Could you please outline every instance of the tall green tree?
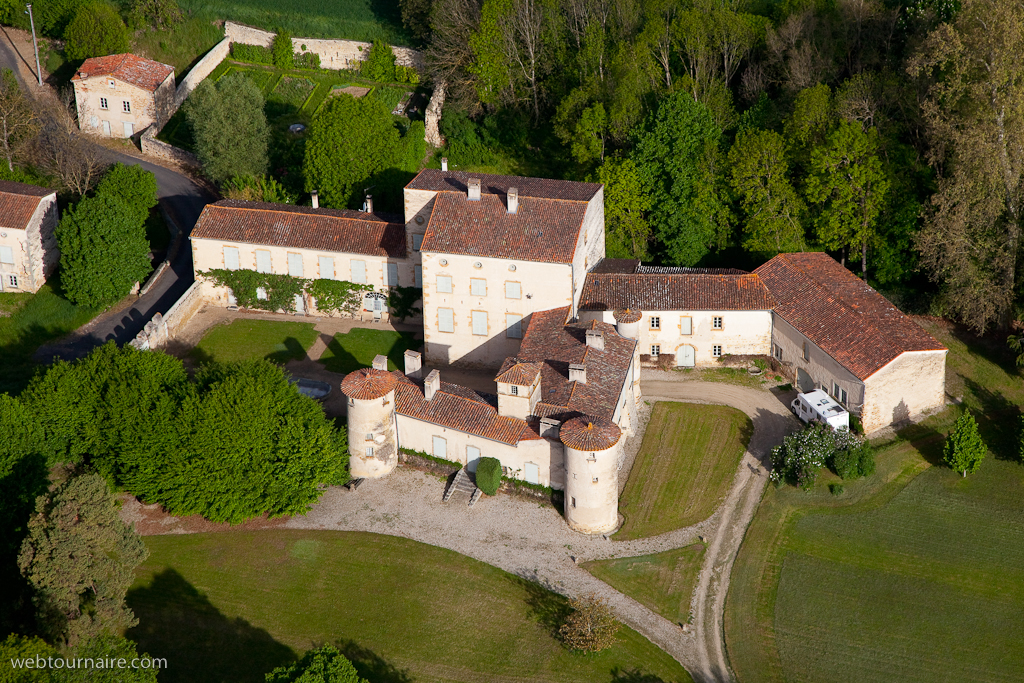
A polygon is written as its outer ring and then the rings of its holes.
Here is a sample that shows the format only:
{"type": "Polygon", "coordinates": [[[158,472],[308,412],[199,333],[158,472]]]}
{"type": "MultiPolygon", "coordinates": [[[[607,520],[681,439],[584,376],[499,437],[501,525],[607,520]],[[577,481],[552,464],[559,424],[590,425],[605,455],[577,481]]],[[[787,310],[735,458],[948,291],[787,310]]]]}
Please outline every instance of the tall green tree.
{"type": "Polygon", "coordinates": [[[819,205],[820,212],[816,222],[816,233],[820,242],[829,249],[860,249],[862,274],[866,277],[869,244],[877,239],[877,223],[890,184],[877,153],[877,132],[873,129],[865,132],[860,125],[843,121],[829,137],[826,144],[815,149],[811,155],[810,166],[811,172],[806,181],[806,191],[809,200],[819,205]]]}
{"type": "Polygon", "coordinates": [[[641,178],[636,166],[631,159],[620,160],[609,158],[598,168],[597,181],[604,184],[606,252],[610,258],[631,258],[645,260],[649,258],[648,251],[651,229],[646,217],[652,206],[650,198],[643,190],[641,178]]]}
{"type": "Polygon", "coordinates": [[[62,284],[67,298],[77,305],[95,306],[108,305],[127,295],[135,283],[143,281],[152,269],[148,256],[150,246],[146,236],[144,223],[138,220],[137,213],[119,198],[108,193],[99,193],[95,196],[84,198],[74,207],[66,211],[55,231],[60,252],[62,284]]]}
{"type": "Polygon", "coordinates": [[[753,129],[739,133],[729,152],[732,186],[739,196],[745,219],[743,224],[744,246],[748,251],[774,256],[779,253],[801,250],[804,242],[804,231],[802,221],[806,208],[790,181],[785,139],[773,131],[753,129]]]}
{"type": "Polygon", "coordinates": [[[35,590],[34,601],[40,628],[53,642],[72,647],[83,641],[105,634],[117,634],[138,622],[125,603],[125,596],[134,579],[134,570],[148,555],[147,549],[133,529],[120,520],[115,499],[103,478],[97,475],[84,475],[71,478],[48,495],[40,496],[18,559],[19,568],[35,590]]]}
{"type": "Polygon", "coordinates": [[[272,42],[271,48],[271,52],[273,63],[278,69],[292,69],[294,66],[294,51],[291,33],[283,29],[279,29],[276,34],[272,42]]]}
{"type": "Polygon", "coordinates": [[[987,449],[979,433],[977,424],[973,416],[969,411],[965,411],[957,420],[944,445],[943,454],[944,462],[953,470],[961,473],[963,477],[976,472],[980,467],[982,461],[987,453],[987,449]]]}
{"type": "Polygon", "coordinates": [[[1024,8],[1019,3],[996,0],[965,0],[953,23],[943,23],[931,32],[909,63],[908,72],[924,81],[929,89],[921,106],[931,144],[929,155],[939,179],[927,220],[917,240],[925,269],[942,285],[952,314],[979,332],[994,325],[1007,329],[1013,318],[1013,305],[1021,280],[1018,265],[1021,253],[1022,198],[1024,194],[1024,65],[1019,56],[1024,53],[1024,8]]]}
{"type": "Polygon", "coordinates": [[[340,95],[327,101],[314,119],[307,134],[304,166],[307,190],[319,190],[324,205],[336,208],[347,208],[353,197],[360,198],[363,185],[372,175],[396,165],[401,136],[394,125],[389,108],[378,100],[368,98],[356,99],[346,95],[340,95]]]}
{"type": "Polygon", "coordinates": [[[357,674],[358,673],[350,661],[331,645],[326,645],[307,652],[298,662],[276,668],[266,675],[266,683],[369,683],[357,674]]]}
{"type": "Polygon", "coordinates": [[[154,174],[137,165],[125,165],[117,162],[110,169],[97,186],[97,194],[104,194],[118,198],[128,207],[134,220],[143,223],[147,220],[151,208],[157,205],[157,184],[154,174]]]}
{"type": "Polygon", "coordinates": [[[214,84],[205,79],[189,96],[184,105],[184,114],[193,132],[196,152],[206,174],[218,183],[225,183],[235,176],[244,175],[260,176],[266,172],[268,164],[268,150],[270,131],[264,111],[264,98],[258,86],[242,72],[228,74],[214,84]]]}
{"type": "Polygon", "coordinates": [[[391,46],[383,40],[375,40],[368,56],[360,65],[363,75],[375,81],[382,82],[392,82],[396,80],[395,65],[395,56],[391,46]]]}
{"type": "Polygon", "coordinates": [[[130,48],[130,35],[127,28],[115,9],[107,3],[93,2],[79,7],[64,32],[66,56],[72,60],[83,60],[88,58],[128,52],[130,48]]]}
{"type": "Polygon", "coordinates": [[[723,173],[723,162],[720,144],[722,132],[714,122],[708,109],[687,93],[672,93],[660,102],[657,111],[648,117],[643,127],[634,134],[635,148],[631,156],[637,167],[645,190],[657,210],[650,216],[658,255],[669,264],[688,266],[695,265],[715,247],[723,246],[727,240],[732,220],[723,173]]]}

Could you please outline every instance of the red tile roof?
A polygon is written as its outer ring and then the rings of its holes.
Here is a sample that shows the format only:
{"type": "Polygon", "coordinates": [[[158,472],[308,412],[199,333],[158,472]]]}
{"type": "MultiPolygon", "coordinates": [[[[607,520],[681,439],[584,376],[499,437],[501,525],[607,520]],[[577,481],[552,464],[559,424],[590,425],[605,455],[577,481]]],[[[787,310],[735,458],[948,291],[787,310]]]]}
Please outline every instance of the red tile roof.
{"type": "Polygon", "coordinates": [[[403,259],[406,254],[405,227],[401,219],[389,215],[294,206],[290,205],[231,200],[223,200],[205,207],[191,234],[192,239],[206,239],[360,254],[403,259]]]}
{"type": "Polygon", "coordinates": [[[347,397],[362,400],[372,400],[384,397],[396,387],[397,379],[391,372],[369,368],[361,368],[345,376],[341,383],[341,390],[347,397]]]}
{"type": "Polygon", "coordinates": [[[154,92],[175,69],[171,66],[128,53],[93,58],[86,59],[79,68],[72,81],[78,81],[97,76],[108,76],[149,91],[154,92]]]}
{"type": "Polygon", "coordinates": [[[9,181],[0,181],[0,227],[21,230],[26,230],[33,214],[39,206],[43,198],[55,194],[54,190],[21,183],[9,181]]]}
{"type": "Polygon", "coordinates": [[[596,195],[603,185],[592,183],[514,176],[469,173],[457,171],[441,171],[437,169],[425,169],[406,185],[407,189],[441,192],[452,192],[466,196],[468,187],[467,180],[473,178],[481,180],[481,195],[500,195],[504,203],[504,198],[510,186],[517,188],[520,199],[527,197],[576,201],[586,203],[596,195]]]}
{"type": "Polygon", "coordinates": [[[586,416],[580,416],[567,421],[561,426],[559,434],[562,442],[570,448],[581,451],[601,451],[613,447],[621,437],[621,430],[616,424],[608,420],[586,416]]]}
{"type": "Polygon", "coordinates": [[[517,358],[511,356],[504,361],[495,379],[495,382],[511,384],[522,386],[530,386],[541,372],[541,365],[538,363],[530,363],[521,361],[517,358]]]}
{"type": "Polygon", "coordinates": [[[520,197],[517,214],[508,214],[504,199],[494,194],[483,194],[480,201],[469,201],[463,193],[444,192],[437,195],[421,247],[422,251],[569,264],[573,259],[587,206],[584,202],[528,197],[520,197]]]}
{"type": "Polygon", "coordinates": [[[440,382],[440,388],[428,402],[425,398],[421,381],[413,381],[395,370],[394,375],[398,380],[396,395],[396,410],[401,415],[514,446],[521,441],[541,438],[537,432],[527,421],[512,417],[498,415],[496,406],[468,388],[444,382],[440,382]]]}
{"type": "Polygon", "coordinates": [[[776,301],[775,312],[861,380],[865,380],[904,352],[942,350],[946,349],[887,300],[848,270],[825,253],[796,253],[777,256],[755,270],[776,301]]]}
{"type": "Polygon", "coordinates": [[[613,421],[621,392],[626,381],[637,342],[618,335],[613,325],[596,321],[566,324],[569,307],[532,313],[518,356],[521,361],[539,362],[542,366],[541,399],[536,408],[535,415],[565,420],[582,414],[613,421]],[[586,333],[588,329],[601,330],[604,338],[604,351],[586,346],[586,333]],[[584,364],[586,371],[586,383],[568,380],[570,364],[584,364]]]}
{"type": "Polygon", "coordinates": [[[580,303],[580,310],[615,310],[628,309],[650,311],[683,311],[694,310],[707,311],[730,310],[770,310],[774,302],[758,275],[630,274],[591,273],[587,275],[580,303]]]}

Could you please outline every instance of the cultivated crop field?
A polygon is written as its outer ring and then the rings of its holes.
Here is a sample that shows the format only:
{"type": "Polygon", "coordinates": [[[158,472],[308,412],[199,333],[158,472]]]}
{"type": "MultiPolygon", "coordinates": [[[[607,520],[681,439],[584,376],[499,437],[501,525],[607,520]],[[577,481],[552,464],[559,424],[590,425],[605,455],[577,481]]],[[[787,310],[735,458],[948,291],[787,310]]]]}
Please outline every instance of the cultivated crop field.
{"type": "Polygon", "coordinates": [[[651,536],[694,524],[708,517],[726,496],[753,430],[751,420],[739,410],[723,406],[660,402],[655,405],[640,449],[621,497],[619,508],[625,519],[623,527],[613,538],[623,540],[651,536]]]}
{"type": "Polygon", "coordinates": [[[1013,444],[1024,383],[1004,351],[924,320],[927,330],[949,347],[947,389],[975,411],[990,451],[979,472],[964,479],[941,464],[942,443],[958,411],[950,408],[879,446],[877,473],[870,478],[849,483],[843,496],[831,496],[826,489],[834,475],[824,476],[809,494],[792,488],[768,489],[736,559],[726,610],[726,633],[731,663],[740,681],[854,681],[1019,680],[1024,663],[1024,644],[1017,635],[1024,630],[1024,471],[1013,444]]]}

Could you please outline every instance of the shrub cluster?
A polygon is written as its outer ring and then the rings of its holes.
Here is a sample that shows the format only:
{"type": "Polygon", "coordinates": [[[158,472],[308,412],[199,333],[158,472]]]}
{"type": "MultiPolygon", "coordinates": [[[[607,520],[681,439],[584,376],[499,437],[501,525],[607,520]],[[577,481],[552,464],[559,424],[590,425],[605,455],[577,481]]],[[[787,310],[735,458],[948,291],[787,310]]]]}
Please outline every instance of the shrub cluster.
{"type": "Polygon", "coordinates": [[[234,59],[241,62],[273,65],[273,54],[270,48],[254,45],[250,45],[238,43],[232,43],[231,48],[231,54],[234,59]]]}
{"type": "Polygon", "coordinates": [[[800,431],[785,437],[783,443],[772,450],[772,465],[771,480],[777,484],[790,483],[807,490],[812,488],[822,467],[828,467],[845,480],[873,474],[875,467],[873,452],[868,443],[859,439],[847,430],[834,430],[826,425],[815,423],[800,431]]]}
{"type": "Polygon", "coordinates": [[[598,652],[614,645],[619,626],[605,600],[593,594],[570,598],[571,612],[560,628],[560,636],[569,649],[586,653],[598,652]]]}
{"type": "Polygon", "coordinates": [[[501,483],[501,465],[498,459],[490,457],[482,457],[478,463],[475,475],[477,487],[487,495],[495,495],[501,483]]]}

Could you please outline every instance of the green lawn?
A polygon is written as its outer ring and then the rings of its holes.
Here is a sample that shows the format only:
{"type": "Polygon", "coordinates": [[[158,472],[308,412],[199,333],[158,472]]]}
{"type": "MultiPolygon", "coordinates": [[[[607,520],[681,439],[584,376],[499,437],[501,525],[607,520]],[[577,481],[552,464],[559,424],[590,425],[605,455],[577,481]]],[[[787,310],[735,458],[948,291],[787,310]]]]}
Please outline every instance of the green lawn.
{"type": "Polygon", "coordinates": [[[702,543],[651,555],[588,562],[583,565],[590,573],[664,617],[676,623],[688,623],[690,618],[691,598],[704,557],[705,547],[702,543]]]}
{"type": "Polygon", "coordinates": [[[744,413],[730,407],[668,402],[659,402],[655,406],[640,449],[619,502],[619,510],[626,520],[614,539],[625,540],[656,535],[699,522],[709,517],[726,496],[741,458],[752,434],[752,423],[744,413]]]}
{"type": "Polygon", "coordinates": [[[128,600],[141,624],[127,633],[149,655],[168,658],[169,667],[160,673],[161,683],[262,682],[264,673],[322,642],[335,644],[354,660],[362,675],[375,683],[460,681],[464,683],[502,681],[607,683],[691,681],[680,665],[637,633],[623,627],[613,648],[593,656],[572,655],[553,636],[567,601],[540,586],[454,552],[395,537],[353,532],[277,530],[146,537],[151,556],[139,570],[128,600]]]}
{"type": "Polygon", "coordinates": [[[875,476],[846,484],[843,496],[831,497],[826,488],[836,477],[826,473],[809,494],[789,487],[767,490],[735,563],[726,608],[726,639],[732,665],[740,681],[855,681],[1018,680],[1024,661],[1024,645],[1016,635],[1024,628],[1024,466],[1017,462],[1014,441],[1019,403],[1024,399],[1024,383],[1002,348],[949,332],[945,327],[925,321],[926,329],[950,348],[946,388],[974,410],[991,452],[979,472],[964,479],[941,465],[942,442],[958,412],[952,408],[900,433],[898,438],[879,445],[875,476]]]}
{"type": "Polygon", "coordinates": [[[32,356],[41,345],[70,333],[86,323],[103,309],[75,306],[59,293],[59,279],[54,277],[35,294],[19,293],[0,293],[0,392],[18,393],[23,389],[38,367],[32,360],[32,356]]]}
{"type": "Polygon", "coordinates": [[[265,358],[281,364],[290,360],[302,360],[318,336],[313,323],[239,319],[228,324],[215,326],[206,333],[192,352],[194,356],[203,361],[212,360],[221,362],[265,358]]]}
{"type": "Polygon", "coordinates": [[[179,83],[195,63],[213,47],[224,38],[223,30],[214,25],[210,19],[192,17],[171,28],[162,30],[149,30],[138,33],[133,37],[134,53],[173,66],[175,70],[175,77],[179,83]]]}
{"type": "Polygon", "coordinates": [[[348,333],[336,335],[320,358],[327,370],[339,373],[349,373],[359,368],[371,366],[375,355],[385,354],[389,360],[388,366],[390,370],[404,369],[404,352],[409,349],[420,350],[422,343],[412,332],[398,332],[391,330],[379,330],[363,328],[354,328],[348,333]]]}

